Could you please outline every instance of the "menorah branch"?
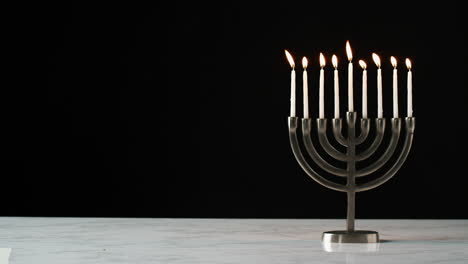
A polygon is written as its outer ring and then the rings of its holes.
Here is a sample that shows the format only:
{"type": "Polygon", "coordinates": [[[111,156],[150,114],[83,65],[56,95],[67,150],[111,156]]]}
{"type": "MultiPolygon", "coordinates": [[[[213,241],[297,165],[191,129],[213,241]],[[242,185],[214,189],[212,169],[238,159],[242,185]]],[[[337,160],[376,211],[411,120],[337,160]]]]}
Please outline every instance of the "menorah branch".
{"type": "Polygon", "coordinates": [[[339,151],[331,145],[329,141],[326,133],[327,127],[327,120],[325,119],[317,119],[318,135],[319,141],[323,149],[332,157],[336,159],[342,161],[346,161],[347,159],[347,155],[339,151]]]}
{"type": "Polygon", "coordinates": [[[375,120],[376,136],[373,141],[371,145],[371,146],[362,152],[357,154],[356,157],[356,161],[360,161],[364,160],[368,158],[373,154],[374,154],[380,145],[383,139],[385,128],[385,119],[383,118],[378,118],[375,120]]]}
{"type": "Polygon", "coordinates": [[[374,180],[361,185],[357,187],[356,191],[359,192],[366,191],[377,187],[383,184],[392,178],[396,173],[400,169],[404,163],[410,151],[414,134],[415,124],[415,117],[407,117],[405,121],[406,123],[406,136],[402,151],[398,159],[394,165],[382,176],[374,180]]]}
{"type": "Polygon", "coordinates": [[[342,122],[341,118],[335,118],[331,121],[333,121],[333,133],[336,140],[339,143],[343,146],[347,147],[347,140],[342,134],[342,122]]]}
{"type": "Polygon", "coordinates": [[[302,129],[304,144],[307,151],[314,162],[327,172],[333,174],[337,176],[346,177],[347,175],[347,171],[343,169],[338,168],[330,164],[322,158],[316,150],[312,142],[310,133],[311,131],[311,119],[305,118],[303,119],[302,120],[302,129]]]}
{"type": "Polygon", "coordinates": [[[365,118],[361,119],[361,130],[360,134],[356,139],[356,145],[362,144],[366,139],[369,133],[370,129],[370,121],[368,118],[365,118]]]}
{"type": "Polygon", "coordinates": [[[314,180],[318,183],[326,187],[337,191],[346,192],[347,190],[346,186],[330,181],[324,178],[313,170],[308,164],[304,158],[300,149],[299,144],[297,137],[297,125],[298,117],[289,117],[288,123],[289,125],[289,134],[291,147],[294,155],[299,164],[306,173],[314,180]]]}
{"type": "Polygon", "coordinates": [[[389,145],[383,155],[376,161],[370,165],[369,166],[357,171],[356,176],[360,177],[371,174],[379,169],[390,160],[397,146],[398,140],[400,135],[401,123],[401,119],[399,118],[392,118],[392,134],[389,145]]]}

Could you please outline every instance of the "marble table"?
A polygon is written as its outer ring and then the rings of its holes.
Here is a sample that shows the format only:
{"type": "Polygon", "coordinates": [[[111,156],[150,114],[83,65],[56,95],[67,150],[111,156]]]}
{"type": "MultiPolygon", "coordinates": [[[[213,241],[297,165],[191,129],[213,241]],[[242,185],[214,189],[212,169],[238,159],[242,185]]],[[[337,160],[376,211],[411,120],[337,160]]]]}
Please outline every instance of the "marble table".
{"type": "Polygon", "coordinates": [[[166,219],[116,218],[32,218],[2,217],[0,221],[0,264],[8,263],[13,264],[33,263],[38,264],[93,263],[106,264],[133,263],[201,263],[205,264],[240,263],[284,263],[444,263],[468,263],[468,220],[357,220],[358,229],[379,230],[383,242],[369,247],[363,244],[338,247],[324,247],[320,241],[321,232],[325,230],[341,229],[344,225],[344,220],[282,219],[166,219]]]}

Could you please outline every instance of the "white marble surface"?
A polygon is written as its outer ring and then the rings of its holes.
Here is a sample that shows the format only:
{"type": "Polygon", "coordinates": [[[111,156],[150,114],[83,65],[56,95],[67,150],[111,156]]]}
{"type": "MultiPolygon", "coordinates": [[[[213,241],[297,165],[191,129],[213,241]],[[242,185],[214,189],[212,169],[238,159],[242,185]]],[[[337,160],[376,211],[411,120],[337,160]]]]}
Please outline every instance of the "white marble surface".
{"type": "Polygon", "coordinates": [[[342,229],[345,220],[234,219],[182,219],[82,218],[25,218],[8,217],[0,219],[0,264],[8,263],[12,264],[95,263],[103,264],[110,263],[201,263],[205,264],[240,263],[309,263],[468,263],[468,220],[358,220],[357,228],[379,231],[384,242],[372,249],[361,245],[352,245],[339,248],[339,252],[327,252],[319,241],[321,232],[327,230],[342,229]]]}

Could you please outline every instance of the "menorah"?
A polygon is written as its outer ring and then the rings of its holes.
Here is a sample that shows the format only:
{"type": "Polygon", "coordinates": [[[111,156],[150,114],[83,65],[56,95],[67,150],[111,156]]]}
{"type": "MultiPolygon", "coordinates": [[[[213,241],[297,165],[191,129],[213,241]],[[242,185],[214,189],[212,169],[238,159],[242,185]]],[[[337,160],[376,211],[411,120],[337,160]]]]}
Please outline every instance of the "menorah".
{"type": "Polygon", "coordinates": [[[385,126],[385,118],[375,118],[376,136],[368,149],[356,154],[356,146],[364,142],[370,132],[370,118],[361,118],[361,133],[356,138],[356,112],[347,112],[346,118],[347,124],[347,138],[342,135],[342,118],[333,118],[333,135],[337,142],[347,148],[346,153],[341,152],[331,145],[327,136],[327,119],[323,118],[317,119],[317,127],[319,143],[326,153],[337,160],[346,162],[347,166],[345,170],[332,165],[320,156],[313,143],[311,137],[312,121],[308,118],[302,118],[302,131],[304,146],[313,161],[322,169],[331,174],[342,177],[346,177],[347,181],[346,185],[333,182],[320,175],[310,167],[302,153],[297,136],[298,117],[288,117],[290,142],[294,154],[302,169],[313,179],[320,184],[330,189],[347,193],[347,229],[342,231],[332,231],[324,232],[322,236],[322,242],[349,243],[374,243],[379,242],[378,232],[365,230],[355,230],[355,198],[356,192],[366,191],[377,187],[392,178],[402,166],[408,156],[412,143],[415,126],[415,117],[406,117],[406,135],[403,148],[397,160],[389,170],[378,178],[363,184],[356,184],[356,177],[363,177],[376,171],[389,161],[396,149],[399,140],[401,127],[401,118],[392,118],[391,136],[390,142],[382,156],[372,164],[360,170],[356,170],[356,163],[368,159],[380,146],[384,136],[385,126]]]}
{"type": "MultiPolygon", "coordinates": [[[[383,116],[382,105],[380,58],[373,53],[374,60],[379,68],[378,73],[379,111],[375,123],[376,135],[369,147],[357,153],[356,147],[366,141],[370,131],[371,121],[367,116],[367,98],[363,99],[363,116],[360,121],[360,135],[356,136],[357,113],[353,111],[352,88],[352,54],[348,41],[347,48],[349,63],[349,109],[346,114],[347,132],[345,137],[343,133],[343,122],[339,117],[338,82],[335,78],[335,116],[332,120],[333,136],[338,143],[346,148],[346,152],[342,152],[335,148],[330,142],[327,135],[327,121],[323,113],[323,69],[325,61],[321,53],[320,108],[320,116],[317,120],[317,130],[319,143],[327,155],[341,162],[346,162],[346,169],[339,168],[331,164],[320,155],[315,147],[311,137],[312,121],[309,117],[307,87],[307,58],[303,58],[304,76],[304,118],[302,118],[302,138],[305,149],[314,163],[318,165],[322,170],[333,175],[346,178],[346,184],[341,184],[327,179],[318,173],[310,166],[302,153],[297,134],[299,118],[295,116],[295,80],[294,61],[291,55],[285,51],[292,68],[291,77],[291,114],[288,119],[290,143],[295,157],[302,168],[313,180],[330,189],[347,193],[347,211],[346,230],[330,231],[322,233],[322,243],[379,243],[379,232],[366,230],[355,230],[355,199],[356,193],[373,189],[383,184],[393,177],[403,165],[410,151],[415,127],[415,119],[412,115],[412,103],[411,64],[408,58],[406,62],[408,69],[408,116],[405,120],[406,134],[401,152],[396,160],[387,171],[377,178],[364,183],[357,184],[356,178],[367,176],[377,171],[387,164],[395,152],[399,141],[402,121],[398,116],[398,111],[396,63],[396,59],[392,56],[392,63],[394,67],[394,116],[391,120],[391,136],[390,141],[383,154],[368,166],[358,169],[355,164],[366,160],[375,154],[384,139],[386,120],[383,116]]],[[[337,62],[335,54],[334,57],[335,77],[337,79],[337,62]]],[[[366,76],[366,63],[359,61],[364,70],[363,76],[366,76]]],[[[363,94],[368,91],[363,89],[363,94]]],[[[367,84],[363,82],[367,90],[367,84]]]]}

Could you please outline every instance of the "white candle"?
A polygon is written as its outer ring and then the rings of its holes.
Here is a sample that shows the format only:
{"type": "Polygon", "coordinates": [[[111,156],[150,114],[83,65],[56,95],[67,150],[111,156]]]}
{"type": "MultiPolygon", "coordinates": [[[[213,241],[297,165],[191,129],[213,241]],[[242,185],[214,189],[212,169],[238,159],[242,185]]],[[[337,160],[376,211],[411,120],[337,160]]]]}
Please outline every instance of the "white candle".
{"type": "Polygon", "coordinates": [[[359,63],[362,68],[363,68],[362,77],[362,117],[364,118],[368,118],[367,103],[367,69],[366,71],[367,66],[365,62],[362,60],[360,60],[359,63]]]}
{"type": "Polygon", "coordinates": [[[308,95],[308,78],[307,71],[308,61],[306,57],[303,57],[302,61],[303,69],[303,104],[304,118],[309,118],[309,114],[308,95]]]}
{"type": "Polygon", "coordinates": [[[353,70],[352,57],[353,59],[351,48],[349,42],[350,41],[347,41],[346,46],[346,51],[349,62],[348,69],[348,110],[349,112],[353,112],[354,110],[353,91],[353,70]]]}
{"type": "Polygon", "coordinates": [[[391,61],[393,68],[394,66],[393,75],[393,116],[394,118],[398,118],[398,86],[397,67],[397,61],[395,57],[391,56],[391,61]]]}
{"type": "Polygon", "coordinates": [[[334,55],[332,57],[332,62],[334,69],[335,67],[334,74],[334,118],[339,118],[340,115],[339,110],[339,82],[338,69],[337,71],[338,64],[337,57],[338,56],[334,55]]]}
{"type": "Polygon", "coordinates": [[[285,53],[288,61],[291,67],[291,91],[290,104],[291,102],[290,111],[290,115],[291,117],[295,117],[296,115],[296,78],[295,69],[294,71],[295,65],[294,60],[291,54],[286,50],[285,49],[285,53]]]}
{"type": "Polygon", "coordinates": [[[319,118],[322,119],[324,118],[324,73],[325,59],[322,53],[320,53],[320,60],[319,58],[320,63],[321,71],[320,69],[319,88],[319,118]]]}
{"type": "Polygon", "coordinates": [[[378,68],[377,73],[377,82],[378,102],[378,118],[383,118],[383,108],[382,89],[382,83],[381,64],[379,56],[377,54],[373,53],[372,56],[375,63],[378,68]]]}
{"type": "Polygon", "coordinates": [[[406,65],[408,69],[407,80],[407,103],[407,115],[408,117],[412,117],[413,115],[413,109],[412,100],[413,102],[412,95],[412,74],[411,70],[412,66],[411,62],[407,57],[406,61],[406,65]]]}

